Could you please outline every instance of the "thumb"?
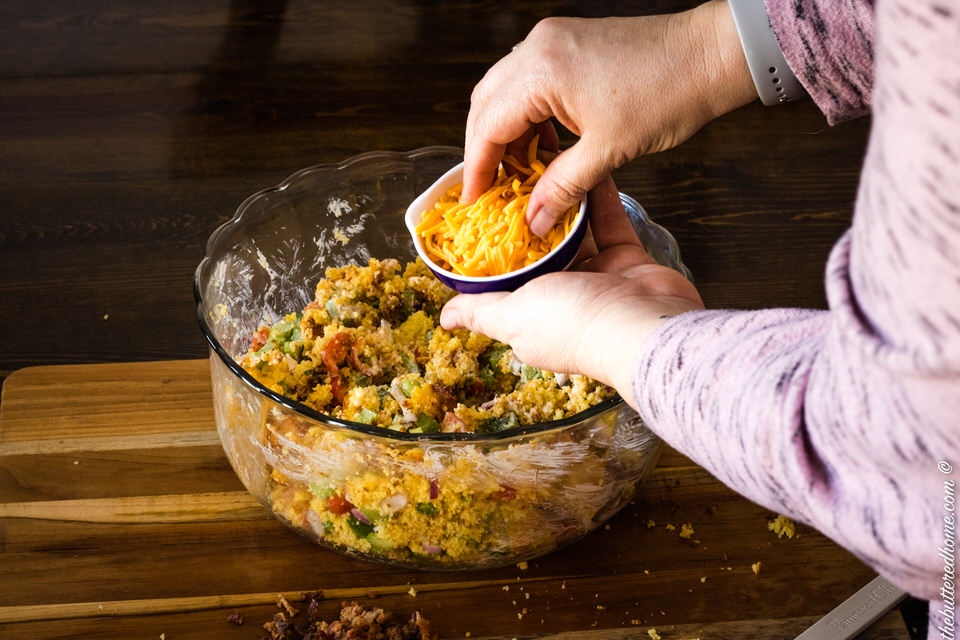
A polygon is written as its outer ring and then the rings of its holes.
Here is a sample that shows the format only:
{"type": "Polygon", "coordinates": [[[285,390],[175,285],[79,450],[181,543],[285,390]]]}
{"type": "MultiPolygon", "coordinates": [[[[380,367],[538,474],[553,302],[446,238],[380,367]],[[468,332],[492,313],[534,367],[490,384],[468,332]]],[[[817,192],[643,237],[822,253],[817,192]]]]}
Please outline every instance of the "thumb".
{"type": "Polygon", "coordinates": [[[503,319],[504,315],[497,312],[498,303],[510,294],[506,292],[492,292],[480,294],[460,294],[449,300],[443,308],[440,317],[440,323],[443,328],[449,330],[461,327],[497,339],[502,332],[499,321],[503,319]]]}
{"type": "Polygon", "coordinates": [[[545,236],[564,212],[574,205],[578,205],[583,196],[614,168],[605,161],[598,145],[594,145],[585,135],[574,145],[557,156],[548,166],[534,188],[529,201],[526,218],[532,232],[541,237],[545,236]]]}

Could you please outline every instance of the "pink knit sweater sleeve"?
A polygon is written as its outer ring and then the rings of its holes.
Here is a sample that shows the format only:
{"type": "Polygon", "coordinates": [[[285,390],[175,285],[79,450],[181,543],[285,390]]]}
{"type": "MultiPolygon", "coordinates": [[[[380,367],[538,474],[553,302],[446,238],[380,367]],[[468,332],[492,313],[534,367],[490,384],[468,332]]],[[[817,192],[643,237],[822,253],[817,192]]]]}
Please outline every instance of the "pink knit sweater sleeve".
{"type": "Polygon", "coordinates": [[[789,66],[831,125],[867,113],[871,101],[873,81],[874,0],[765,0],[768,15],[789,66]]]}
{"type": "MultiPolygon", "coordinates": [[[[907,591],[930,600],[933,619],[943,622],[953,605],[943,602],[944,560],[937,551],[956,537],[945,525],[944,482],[960,480],[960,473],[944,474],[941,461],[960,469],[960,46],[960,0],[878,0],[871,133],[851,228],[834,247],[825,272],[829,310],[701,311],[670,318],[644,345],[637,359],[633,385],[636,405],[646,422],[669,442],[751,500],[815,526],[907,591]]],[[[817,64],[810,52],[827,52],[832,46],[814,33],[802,39],[781,38],[790,64],[817,64]]],[[[796,18],[796,9],[825,3],[770,3],[772,21],[783,26],[796,18]]],[[[824,82],[840,100],[833,106],[837,118],[854,110],[834,79],[824,82]]],[[[833,19],[851,29],[851,16],[822,12],[823,33],[833,33],[833,19]]],[[[851,69],[867,68],[867,53],[849,63],[851,69]]],[[[827,67],[836,65],[836,54],[823,53],[827,67]]]]}

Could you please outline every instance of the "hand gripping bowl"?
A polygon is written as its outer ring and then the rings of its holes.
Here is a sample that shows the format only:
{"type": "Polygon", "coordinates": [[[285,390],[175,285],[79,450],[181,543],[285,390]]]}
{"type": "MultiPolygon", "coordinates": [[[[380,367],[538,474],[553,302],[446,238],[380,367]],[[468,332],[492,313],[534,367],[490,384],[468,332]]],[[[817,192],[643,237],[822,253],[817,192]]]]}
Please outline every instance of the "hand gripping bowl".
{"type": "MultiPolygon", "coordinates": [[[[308,539],[354,557],[402,567],[457,570],[502,566],[539,556],[570,543],[598,527],[628,503],[638,485],[655,464],[662,443],[617,396],[567,419],[509,429],[492,434],[456,433],[421,434],[396,432],[326,416],[261,386],[236,362],[248,349],[255,330],[307,305],[326,267],[365,262],[370,258],[412,260],[417,256],[403,218],[408,204],[462,157],[461,149],[433,146],[405,153],[372,151],[337,164],[315,166],[297,172],[280,185],[250,196],[230,219],[211,235],[194,281],[200,326],[209,343],[215,419],[226,455],[243,484],[276,517],[308,539]],[[388,491],[385,509],[334,522],[324,504],[333,495],[352,497],[369,490],[388,491]]],[[[672,236],[650,220],[634,199],[620,195],[639,235],[654,258],[687,274],[672,236]]]]}

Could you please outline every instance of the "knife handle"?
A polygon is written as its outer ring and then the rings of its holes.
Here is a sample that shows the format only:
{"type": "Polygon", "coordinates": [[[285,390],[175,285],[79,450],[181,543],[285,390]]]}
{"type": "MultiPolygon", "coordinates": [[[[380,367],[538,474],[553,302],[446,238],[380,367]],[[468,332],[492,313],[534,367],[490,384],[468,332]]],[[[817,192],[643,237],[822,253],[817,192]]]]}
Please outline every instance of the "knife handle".
{"type": "Polygon", "coordinates": [[[851,640],[898,604],[906,597],[906,593],[885,579],[878,576],[798,636],[794,640],[851,640]]]}

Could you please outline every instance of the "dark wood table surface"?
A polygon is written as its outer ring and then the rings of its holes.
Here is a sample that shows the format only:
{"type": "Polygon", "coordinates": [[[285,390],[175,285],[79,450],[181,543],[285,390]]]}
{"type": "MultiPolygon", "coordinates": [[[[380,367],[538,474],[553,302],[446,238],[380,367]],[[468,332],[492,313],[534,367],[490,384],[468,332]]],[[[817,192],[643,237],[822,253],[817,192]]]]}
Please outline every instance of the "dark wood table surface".
{"type": "MultiPolygon", "coordinates": [[[[0,379],[30,365],[201,358],[207,349],[197,327],[191,281],[206,238],[250,193],[275,184],[298,169],[377,149],[404,150],[433,145],[461,145],[471,88],[540,19],[554,14],[593,17],[673,11],[692,6],[693,2],[525,2],[354,1],[349,3],[267,0],[136,2],[129,0],[0,3],[0,379]]],[[[773,109],[754,103],[713,123],[678,149],[636,160],[614,174],[620,188],[637,199],[676,236],[708,307],[826,306],[821,275],[831,246],[849,224],[869,123],[866,118],[831,128],[809,100],[773,109]]]]}

